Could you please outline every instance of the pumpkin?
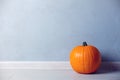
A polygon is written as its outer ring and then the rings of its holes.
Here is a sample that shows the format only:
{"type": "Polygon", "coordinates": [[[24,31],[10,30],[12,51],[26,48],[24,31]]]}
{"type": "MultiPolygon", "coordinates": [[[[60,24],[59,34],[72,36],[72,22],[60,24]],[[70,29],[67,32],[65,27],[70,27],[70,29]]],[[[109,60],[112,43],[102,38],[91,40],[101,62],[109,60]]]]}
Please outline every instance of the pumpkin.
{"type": "Polygon", "coordinates": [[[83,45],[80,45],[73,48],[70,54],[70,63],[73,70],[79,73],[92,73],[96,72],[99,67],[100,67],[101,61],[101,56],[99,50],[95,47],[91,45],[87,45],[87,43],[85,42],[83,42],[83,45]]]}

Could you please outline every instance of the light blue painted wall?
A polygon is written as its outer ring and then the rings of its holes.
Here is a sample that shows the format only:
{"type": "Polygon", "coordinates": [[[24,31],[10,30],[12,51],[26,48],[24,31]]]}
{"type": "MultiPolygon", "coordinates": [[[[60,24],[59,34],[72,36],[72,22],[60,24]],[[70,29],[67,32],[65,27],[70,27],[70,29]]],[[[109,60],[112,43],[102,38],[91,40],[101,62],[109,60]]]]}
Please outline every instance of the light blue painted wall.
{"type": "Polygon", "coordinates": [[[120,61],[120,1],[118,0],[0,0],[0,61],[6,61],[10,60],[11,61],[15,60],[26,61],[64,61],[69,60],[69,53],[73,47],[80,44],[84,41],[87,41],[88,43],[93,45],[97,47],[100,51],[102,55],[104,61],[120,61]]]}

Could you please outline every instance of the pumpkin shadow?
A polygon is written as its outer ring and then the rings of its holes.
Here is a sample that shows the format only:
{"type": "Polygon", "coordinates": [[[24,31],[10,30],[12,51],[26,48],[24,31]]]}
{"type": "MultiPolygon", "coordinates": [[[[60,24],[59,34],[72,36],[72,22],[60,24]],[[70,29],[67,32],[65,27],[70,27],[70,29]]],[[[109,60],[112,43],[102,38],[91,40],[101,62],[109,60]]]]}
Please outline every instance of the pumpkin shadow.
{"type": "Polygon", "coordinates": [[[120,71],[120,69],[116,66],[114,65],[116,64],[110,63],[103,62],[98,71],[94,73],[99,74],[110,73],[120,71]]]}
{"type": "Polygon", "coordinates": [[[94,73],[97,74],[103,74],[108,73],[119,72],[120,70],[119,66],[115,66],[118,65],[115,61],[115,63],[111,62],[110,62],[108,58],[104,56],[104,57],[101,58],[105,61],[102,61],[101,65],[98,71],[94,73]]]}

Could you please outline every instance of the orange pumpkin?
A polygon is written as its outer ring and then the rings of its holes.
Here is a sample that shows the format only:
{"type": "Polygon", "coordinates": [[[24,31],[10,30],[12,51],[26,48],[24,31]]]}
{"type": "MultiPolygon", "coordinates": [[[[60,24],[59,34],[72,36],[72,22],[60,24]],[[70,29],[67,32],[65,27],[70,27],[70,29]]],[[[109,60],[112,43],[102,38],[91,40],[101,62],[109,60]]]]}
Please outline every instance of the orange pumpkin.
{"type": "Polygon", "coordinates": [[[74,48],[73,49],[70,54],[70,63],[73,69],[74,70],[79,73],[91,73],[96,72],[99,67],[101,63],[101,56],[99,50],[95,47],[91,45],[87,45],[87,43],[85,42],[83,42],[83,45],[77,46],[74,48]]]}

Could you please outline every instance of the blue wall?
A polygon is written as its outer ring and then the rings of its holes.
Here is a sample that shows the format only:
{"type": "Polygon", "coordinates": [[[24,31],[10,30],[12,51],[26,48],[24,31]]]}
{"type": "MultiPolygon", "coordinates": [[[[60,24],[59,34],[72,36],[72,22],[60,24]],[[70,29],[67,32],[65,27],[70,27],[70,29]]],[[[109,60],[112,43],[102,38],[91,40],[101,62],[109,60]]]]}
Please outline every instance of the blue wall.
{"type": "Polygon", "coordinates": [[[73,47],[80,44],[84,41],[87,41],[88,43],[93,45],[97,47],[100,51],[102,55],[103,59],[103,61],[120,61],[120,1],[118,0],[0,0],[0,61],[9,61],[7,60],[14,61],[12,60],[18,61],[16,60],[25,61],[64,61],[69,60],[69,53],[73,47]]]}

